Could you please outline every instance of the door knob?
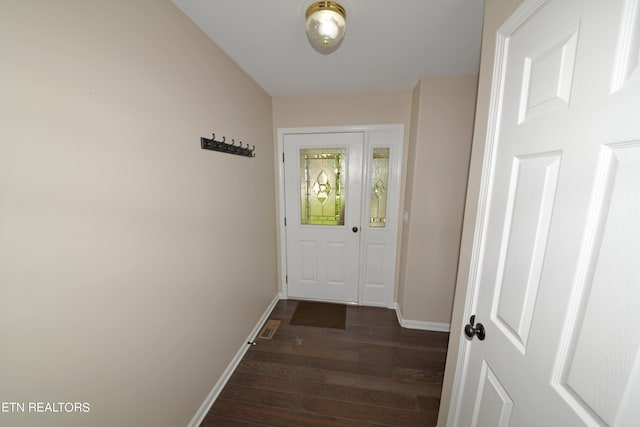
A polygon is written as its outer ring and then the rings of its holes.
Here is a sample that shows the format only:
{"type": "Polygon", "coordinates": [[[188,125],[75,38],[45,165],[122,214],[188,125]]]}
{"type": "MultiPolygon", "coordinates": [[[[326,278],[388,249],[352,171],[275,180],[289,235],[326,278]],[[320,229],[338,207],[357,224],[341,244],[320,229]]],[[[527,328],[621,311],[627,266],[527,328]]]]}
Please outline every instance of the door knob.
{"type": "Polygon", "coordinates": [[[484,340],[486,336],[485,330],[484,326],[480,323],[475,324],[475,315],[472,315],[470,319],[470,323],[465,326],[464,331],[466,336],[471,339],[476,335],[480,341],[484,340]]]}
{"type": "Polygon", "coordinates": [[[355,225],[352,229],[353,232],[356,233],[358,232],[358,227],[356,226],[355,225]]]}

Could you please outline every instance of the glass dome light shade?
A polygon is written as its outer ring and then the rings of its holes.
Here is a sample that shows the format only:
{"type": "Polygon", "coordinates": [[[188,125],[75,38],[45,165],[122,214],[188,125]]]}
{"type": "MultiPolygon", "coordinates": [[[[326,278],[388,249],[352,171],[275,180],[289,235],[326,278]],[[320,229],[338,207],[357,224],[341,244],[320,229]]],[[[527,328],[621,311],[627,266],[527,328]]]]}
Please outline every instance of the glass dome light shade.
{"type": "Polygon", "coordinates": [[[332,1],[319,1],[308,7],[306,14],[306,33],[310,43],[315,50],[323,54],[327,54],[336,50],[342,42],[345,33],[346,21],[346,12],[342,6],[332,1]]]}

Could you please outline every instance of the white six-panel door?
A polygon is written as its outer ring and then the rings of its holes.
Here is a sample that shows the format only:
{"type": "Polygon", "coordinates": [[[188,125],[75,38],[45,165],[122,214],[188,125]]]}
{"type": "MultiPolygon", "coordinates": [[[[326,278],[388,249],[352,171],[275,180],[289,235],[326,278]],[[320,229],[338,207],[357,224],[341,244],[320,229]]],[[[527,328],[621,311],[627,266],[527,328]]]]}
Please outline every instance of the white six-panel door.
{"type": "Polygon", "coordinates": [[[463,341],[449,424],[456,426],[511,427],[640,426],[640,9],[638,0],[527,0],[499,31],[492,100],[478,221],[466,313],[484,326],[487,339],[463,341]]]}

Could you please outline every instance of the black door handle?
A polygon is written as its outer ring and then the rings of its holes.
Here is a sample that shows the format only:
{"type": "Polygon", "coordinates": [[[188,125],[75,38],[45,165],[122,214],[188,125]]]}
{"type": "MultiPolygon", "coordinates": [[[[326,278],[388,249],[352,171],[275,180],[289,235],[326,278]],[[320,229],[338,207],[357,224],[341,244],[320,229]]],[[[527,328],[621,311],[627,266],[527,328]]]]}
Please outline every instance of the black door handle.
{"type": "Polygon", "coordinates": [[[356,226],[355,225],[352,229],[353,232],[356,233],[358,232],[358,227],[356,226]]]}
{"type": "Polygon", "coordinates": [[[480,341],[485,340],[486,334],[484,326],[480,323],[475,324],[475,315],[472,315],[470,319],[470,323],[465,326],[464,331],[466,336],[471,339],[476,335],[480,341]]]}

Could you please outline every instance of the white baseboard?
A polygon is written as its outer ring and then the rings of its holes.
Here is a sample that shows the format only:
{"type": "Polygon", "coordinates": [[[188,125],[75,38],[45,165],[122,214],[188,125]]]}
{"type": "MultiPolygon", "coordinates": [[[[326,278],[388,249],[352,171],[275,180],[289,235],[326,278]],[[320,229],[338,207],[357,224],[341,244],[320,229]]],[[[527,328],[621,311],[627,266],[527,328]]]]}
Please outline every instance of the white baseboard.
{"type": "Polygon", "coordinates": [[[198,427],[202,422],[220,393],[250,347],[247,343],[253,340],[260,331],[260,329],[267,319],[275,306],[280,299],[279,293],[269,305],[243,344],[229,364],[200,407],[189,423],[187,427],[198,427]]]}
{"type": "Polygon", "coordinates": [[[430,322],[410,320],[403,319],[401,311],[397,303],[396,302],[395,308],[399,323],[402,327],[410,329],[426,330],[430,331],[443,332],[450,332],[450,323],[444,323],[430,322]]]}

